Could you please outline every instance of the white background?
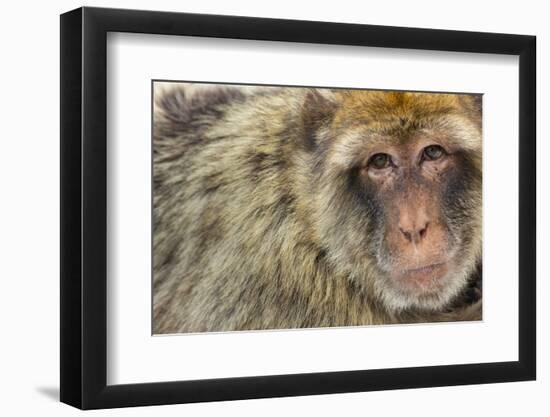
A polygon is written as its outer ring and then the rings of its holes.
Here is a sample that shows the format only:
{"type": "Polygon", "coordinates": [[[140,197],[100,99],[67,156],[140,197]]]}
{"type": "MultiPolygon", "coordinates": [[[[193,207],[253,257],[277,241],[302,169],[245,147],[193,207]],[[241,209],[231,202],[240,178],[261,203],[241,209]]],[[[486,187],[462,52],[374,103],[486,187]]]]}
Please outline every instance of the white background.
{"type": "MultiPolygon", "coordinates": [[[[3,158],[0,165],[3,196],[0,220],[3,288],[0,314],[3,333],[0,358],[2,400],[0,408],[5,415],[43,414],[60,415],[77,414],[74,409],[57,403],[58,387],[58,344],[59,202],[58,136],[59,130],[58,91],[59,87],[58,14],[81,4],[71,1],[60,1],[55,4],[39,3],[11,3],[3,8],[2,39],[2,129],[3,158]]],[[[550,332],[547,321],[550,316],[550,307],[542,301],[550,296],[549,265],[544,258],[550,247],[550,220],[540,214],[550,210],[549,193],[542,188],[550,177],[550,166],[540,163],[550,151],[540,139],[549,133],[542,119],[550,92],[546,81],[538,79],[539,157],[539,289],[538,298],[539,361],[537,382],[335,395],[104,411],[93,413],[101,415],[253,415],[308,414],[331,415],[341,413],[438,416],[442,415],[549,415],[550,365],[548,359],[550,332]]],[[[547,45],[550,33],[545,17],[544,2],[524,1],[520,3],[463,1],[459,3],[394,1],[369,5],[365,2],[340,1],[336,3],[282,1],[269,3],[233,0],[229,2],[203,0],[193,3],[160,0],[153,2],[135,1],[88,1],[89,5],[304,19],[534,34],[538,36],[538,74],[548,67],[549,51],[547,45]]]]}
{"type": "Polygon", "coordinates": [[[518,213],[518,57],[451,53],[233,40],[219,40],[128,34],[110,34],[108,38],[108,269],[108,384],[116,384],[260,375],[507,361],[517,361],[518,213]],[[159,78],[235,82],[268,82],[273,84],[354,87],[430,91],[473,92],[483,93],[484,165],[483,169],[484,203],[483,241],[484,245],[484,279],[483,322],[359,327],[355,328],[241,332],[150,337],[151,263],[151,205],[143,203],[151,199],[151,133],[150,80],[159,78]],[[502,224],[508,224],[507,239],[502,238],[502,224]],[[225,62],[221,71],[218,62],[225,62]]]}

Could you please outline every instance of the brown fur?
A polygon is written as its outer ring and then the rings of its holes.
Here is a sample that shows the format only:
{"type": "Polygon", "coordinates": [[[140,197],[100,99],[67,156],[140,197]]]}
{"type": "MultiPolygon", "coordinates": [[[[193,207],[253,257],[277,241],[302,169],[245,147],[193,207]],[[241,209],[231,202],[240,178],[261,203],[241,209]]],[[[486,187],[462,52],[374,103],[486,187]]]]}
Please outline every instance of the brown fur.
{"type": "Polygon", "coordinates": [[[425,321],[468,320],[481,318],[481,301],[468,297],[468,285],[475,287],[482,278],[476,272],[481,260],[481,115],[477,97],[463,95],[350,91],[265,87],[251,91],[238,88],[213,87],[187,94],[188,84],[177,84],[171,92],[161,92],[158,82],[155,86],[154,126],[154,248],[153,319],[154,333],[165,333],[342,326],[425,321]],[[469,186],[459,197],[464,215],[451,226],[463,235],[462,262],[456,285],[438,307],[393,308],[388,301],[384,282],[371,249],[375,243],[376,211],[350,188],[350,176],[361,159],[364,148],[383,140],[403,141],[403,132],[422,131],[445,136],[446,140],[468,153],[470,165],[469,186]]]}

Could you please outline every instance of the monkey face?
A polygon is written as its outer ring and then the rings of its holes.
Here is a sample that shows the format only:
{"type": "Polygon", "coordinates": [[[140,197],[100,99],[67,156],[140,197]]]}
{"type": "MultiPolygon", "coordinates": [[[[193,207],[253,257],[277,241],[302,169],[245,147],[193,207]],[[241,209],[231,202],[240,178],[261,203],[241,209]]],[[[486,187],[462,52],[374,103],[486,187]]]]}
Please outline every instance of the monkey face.
{"type": "Polygon", "coordinates": [[[459,149],[454,148],[440,139],[437,143],[421,132],[408,139],[404,144],[375,147],[357,173],[361,190],[377,209],[381,219],[372,230],[368,244],[384,279],[377,285],[383,285],[385,302],[396,307],[406,307],[410,305],[421,307],[440,307],[462,288],[470,271],[463,263],[468,241],[474,232],[468,224],[468,217],[476,218],[466,207],[454,208],[460,199],[472,202],[474,197],[468,194],[468,189],[473,186],[470,176],[463,173],[469,168],[459,149]]]}
{"type": "Polygon", "coordinates": [[[465,286],[481,255],[481,130],[465,111],[461,100],[430,94],[374,96],[374,105],[370,92],[353,99],[353,123],[343,114],[334,118],[330,129],[325,130],[326,161],[323,183],[334,184],[330,192],[328,186],[320,193],[333,197],[323,201],[320,228],[336,264],[347,267],[347,273],[365,289],[366,293],[391,310],[416,309],[440,309],[450,302],[465,286]],[[368,107],[361,114],[357,101],[368,107]],[[372,114],[372,106],[381,113],[372,114]]]}

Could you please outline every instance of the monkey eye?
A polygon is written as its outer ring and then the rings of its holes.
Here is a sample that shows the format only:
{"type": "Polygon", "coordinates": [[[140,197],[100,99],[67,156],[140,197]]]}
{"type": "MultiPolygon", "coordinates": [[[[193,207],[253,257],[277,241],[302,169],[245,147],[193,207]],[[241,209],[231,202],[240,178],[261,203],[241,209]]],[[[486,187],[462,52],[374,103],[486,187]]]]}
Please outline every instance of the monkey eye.
{"type": "Polygon", "coordinates": [[[389,167],[392,161],[391,156],[385,153],[378,153],[370,157],[368,162],[368,166],[380,170],[389,167]]]}
{"type": "Polygon", "coordinates": [[[439,159],[445,155],[445,151],[441,146],[437,145],[431,145],[424,148],[423,153],[423,159],[429,161],[434,161],[439,159]]]}

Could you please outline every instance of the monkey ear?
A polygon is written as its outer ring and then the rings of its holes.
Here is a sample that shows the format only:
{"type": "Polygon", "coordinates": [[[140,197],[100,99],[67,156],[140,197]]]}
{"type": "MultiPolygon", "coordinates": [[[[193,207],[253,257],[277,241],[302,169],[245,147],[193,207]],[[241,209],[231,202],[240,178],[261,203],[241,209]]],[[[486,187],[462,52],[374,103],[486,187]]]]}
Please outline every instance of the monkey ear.
{"type": "Polygon", "coordinates": [[[302,109],[302,120],[305,131],[305,142],[307,149],[313,149],[317,146],[319,129],[329,124],[333,117],[337,107],[337,101],[333,92],[328,89],[309,89],[305,96],[302,109]]]}
{"type": "Polygon", "coordinates": [[[483,94],[470,94],[468,95],[464,95],[462,100],[463,106],[466,111],[469,115],[472,120],[481,126],[482,120],[482,106],[483,94]]]}
{"type": "Polygon", "coordinates": [[[481,94],[474,94],[470,97],[472,97],[472,101],[473,105],[475,111],[479,112],[481,115],[482,109],[482,101],[483,95],[481,94]]]}

